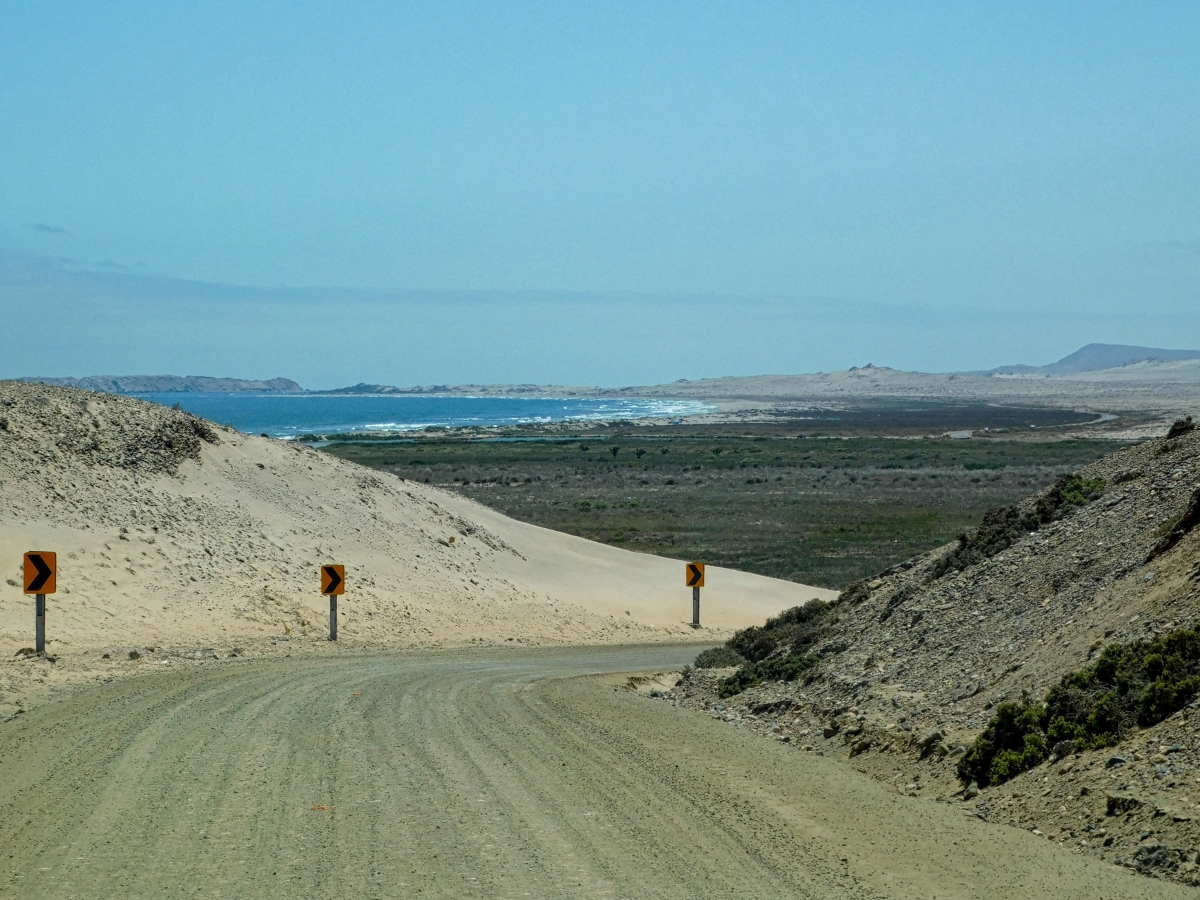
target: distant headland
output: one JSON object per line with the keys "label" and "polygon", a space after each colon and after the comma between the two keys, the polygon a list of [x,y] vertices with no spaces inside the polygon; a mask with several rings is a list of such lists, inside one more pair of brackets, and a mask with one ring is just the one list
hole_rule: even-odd
{"label": "distant headland", "polygon": [[167,375],[139,376],[90,376],[81,378],[65,377],[24,377],[15,380],[119,394],[187,392],[185,393],[225,393],[248,392],[303,393],[304,389],[294,380],[279,377],[268,380],[253,380],[200,376],[181,376]]}

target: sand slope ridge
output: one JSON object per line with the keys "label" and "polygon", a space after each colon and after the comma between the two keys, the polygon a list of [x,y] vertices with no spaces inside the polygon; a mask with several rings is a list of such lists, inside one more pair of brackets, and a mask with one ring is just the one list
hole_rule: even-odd
{"label": "sand slope ridge", "polygon": [[717,631],[697,633],[685,625],[691,612],[682,563],[625,551],[518,523],[459,496],[336,460],[304,446],[246,435],[141,400],[36,384],[0,382],[0,653],[7,658],[32,642],[33,604],[21,591],[21,553],[35,548],[58,551],[60,592],[50,598],[48,634],[51,654],[107,646],[183,643],[227,645],[272,636],[321,642],[327,633],[327,602],[318,592],[317,565],[337,561],[347,565],[348,592],[341,603],[341,642],[385,642],[408,646],[486,643],[594,643],[718,638],[783,609],[832,592],[726,570],[710,569],[704,596],[704,623]]}

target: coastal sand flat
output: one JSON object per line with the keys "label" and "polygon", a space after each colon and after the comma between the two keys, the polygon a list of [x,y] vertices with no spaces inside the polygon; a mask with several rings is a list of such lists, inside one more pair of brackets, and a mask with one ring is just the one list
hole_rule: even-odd
{"label": "coastal sand flat", "polygon": [[924,373],[871,365],[827,373],[741,376],[678,381],[666,384],[612,388],[535,385],[463,385],[411,390],[417,394],[484,396],[609,397],[694,399],[714,404],[721,409],[769,409],[781,404],[785,409],[804,404],[831,405],[902,399],[1071,407],[1079,405],[1115,411],[1124,410],[1176,412],[1200,400],[1200,360],[1146,361],[1109,369],[1063,374]]}
{"label": "coastal sand flat", "polygon": [[0,729],[0,843],[5,849],[0,895],[28,898],[210,896],[272,898],[424,897],[537,898],[1045,898],[1049,900],[1187,897],[1192,890],[1131,875],[1116,867],[1067,853],[1030,833],[969,818],[957,807],[899,796],[845,766],[619,688],[622,679],[572,676],[678,666],[693,654],[687,647],[364,654],[341,652],[318,657],[226,662],[114,682],[51,702]]}

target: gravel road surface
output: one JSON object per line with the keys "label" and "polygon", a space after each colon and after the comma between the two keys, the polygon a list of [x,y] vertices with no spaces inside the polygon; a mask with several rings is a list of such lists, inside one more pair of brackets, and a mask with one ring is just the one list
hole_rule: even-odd
{"label": "gravel road surface", "polygon": [[0,896],[29,898],[182,897],[265,898],[768,898],[1161,898],[1193,896],[1191,891],[1070,854],[1027,832],[979,821],[948,805],[897,796],[836,761],[770,742],[704,716],[623,690],[621,673],[676,668],[695,654],[694,648],[638,648],[360,655],[340,650],[316,656],[214,663],[118,681],[67,695],[0,726]]}

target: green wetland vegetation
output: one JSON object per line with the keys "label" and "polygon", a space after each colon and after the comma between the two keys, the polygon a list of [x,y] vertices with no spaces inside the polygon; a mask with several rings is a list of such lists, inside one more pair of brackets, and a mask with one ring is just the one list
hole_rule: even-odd
{"label": "green wetland vegetation", "polygon": [[453,489],[520,520],[641,552],[683,558],[836,589],[946,542],[978,524],[987,510],[1012,503],[1055,482],[1056,478],[1115,450],[1120,445],[1110,440],[1045,440],[1012,429],[970,439],[877,436],[868,425],[855,434],[815,434],[785,423],[726,425],[521,427],[495,433],[431,431],[401,440],[332,440],[323,448],[340,457],[408,478]]}

